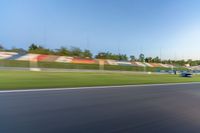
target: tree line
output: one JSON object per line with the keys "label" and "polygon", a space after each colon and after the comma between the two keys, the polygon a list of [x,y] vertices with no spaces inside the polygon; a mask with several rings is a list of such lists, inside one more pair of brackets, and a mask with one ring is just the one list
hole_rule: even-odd
{"label": "tree line", "polygon": [[77,47],[69,47],[71,48],[63,47],[63,46],[57,49],[49,49],[44,47],[40,45],[35,44],[31,44],[28,48],[27,50],[20,48],[16,48],[14,47],[10,49],[6,49],[2,46],[4,45],[0,45],[0,51],[15,52],[23,54],[29,53],[40,54],[54,55],[63,56],[71,56],[79,58],[84,58],[93,59],[91,58],[100,59],[109,59],[123,61],[137,61],[151,63],[156,63],[171,64],[178,65],[182,66],[186,64],[190,64],[192,66],[200,65],[200,60],[186,60],[188,61],[182,60],[161,60],[158,56],[154,57],[144,57],[146,56],[142,53],[137,57],[134,55],[129,56],[129,57],[125,54],[115,54],[108,51],[109,52],[100,52],[95,55],[88,49],[85,49],[83,50]]}

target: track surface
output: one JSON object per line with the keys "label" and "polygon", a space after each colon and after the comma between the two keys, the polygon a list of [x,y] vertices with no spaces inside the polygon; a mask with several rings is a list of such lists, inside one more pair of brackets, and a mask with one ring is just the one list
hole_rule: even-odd
{"label": "track surface", "polygon": [[154,86],[129,87],[113,88],[94,88],[86,89],[47,91],[0,93],[0,133],[200,133],[200,84],[186,84],[184,85]]}

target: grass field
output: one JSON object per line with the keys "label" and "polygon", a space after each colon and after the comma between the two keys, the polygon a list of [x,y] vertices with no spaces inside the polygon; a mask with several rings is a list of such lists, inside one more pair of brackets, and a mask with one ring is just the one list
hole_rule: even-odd
{"label": "grass field", "polygon": [[124,73],[105,73],[83,72],[67,72],[63,73],[55,72],[41,72],[19,71],[0,71],[0,90],[16,89],[49,88],[53,88],[72,87],[93,86],[99,86],[122,85],[143,84],[171,83],[184,82],[200,82],[200,76],[195,76],[192,78],[182,78],[177,75],[157,75],[153,74],[149,75],[142,74]]}

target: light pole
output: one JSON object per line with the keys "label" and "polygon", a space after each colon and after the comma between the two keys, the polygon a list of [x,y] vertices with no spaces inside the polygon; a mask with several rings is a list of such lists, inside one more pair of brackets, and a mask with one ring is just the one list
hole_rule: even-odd
{"label": "light pole", "polygon": [[144,74],[146,72],[146,68],[145,59],[143,59],[144,67]]}

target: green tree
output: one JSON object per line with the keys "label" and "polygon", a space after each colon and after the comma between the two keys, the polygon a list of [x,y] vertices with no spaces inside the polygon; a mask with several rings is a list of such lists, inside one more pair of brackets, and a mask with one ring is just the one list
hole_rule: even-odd
{"label": "green tree", "polygon": [[83,57],[82,53],[83,55],[83,53],[81,49],[77,47],[71,47],[70,52],[71,50],[71,54],[72,56]]}
{"label": "green tree", "polygon": [[161,60],[158,56],[152,59],[152,61],[156,63],[160,63],[161,61]]}
{"label": "green tree", "polygon": [[130,56],[130,61],[136,61],[136,57],[133,55]]}
{"label": "green tree", "polygon": [[126,54],[120,54],[118,55],[117,55],[119,59],[117,60],[124,61],[128,61],[128,56],[127,58]]}
{"label": "green tree", "polygon": [[36,50],[39,49],[40,46],[33,43],[33,44],[30,45],[28,51]]}
{"label": "green tree", "polygon": [[29,53],[42,54],[55,54],[54,51],[43,47],[39,45],[33,44],[32,43],[29,47],[28,53],[29,51]]}
{"label": "green tree", "polygon": [[87,50],[84,50],[82,54],[83,54],[83,57],[88,58],[92,58],[92,54],[91,51],[86,49]]}
{"label": "green tree", "polygon": [[148,63],[152,62],[152,57],[146,57],[145,60],[145,62],[150,62]]}
{"label": "green tree", "polygon": [[5,50],[2,44],[0,44],[0,51],[4,51]]}
{"label": "green tree", "polygon": [[71,53],[66,47],[62,47],[59,49],[57,49],[55,53],[58,55],[63,56],[70,56],[71,54]]}
{"label": "green tree", "polygon": [[128,56],[127,58],[126,54],[114,54],[110,52],[99,52],[95,57],[95,58],[100,59],[109,59],[116,60],[127,61],[128,60]]}
{"label": "green tree", "polygon": [[144,61],[145,57],[144,54],[141,53],[139,56],[139,60],[140,62],[144,62],[145,60]]}
{"label": "green tree", "polygon": [[107,55],[108,54],[104,52],[100,52],[94,57],[97,59],[106,59]]}
{"label": "green tree", "polygon": [[17,48],[14,47],[8,51],[14,52],[18,52],[16,53],[24,54],[28,52],[24,49],[22,48]]}

